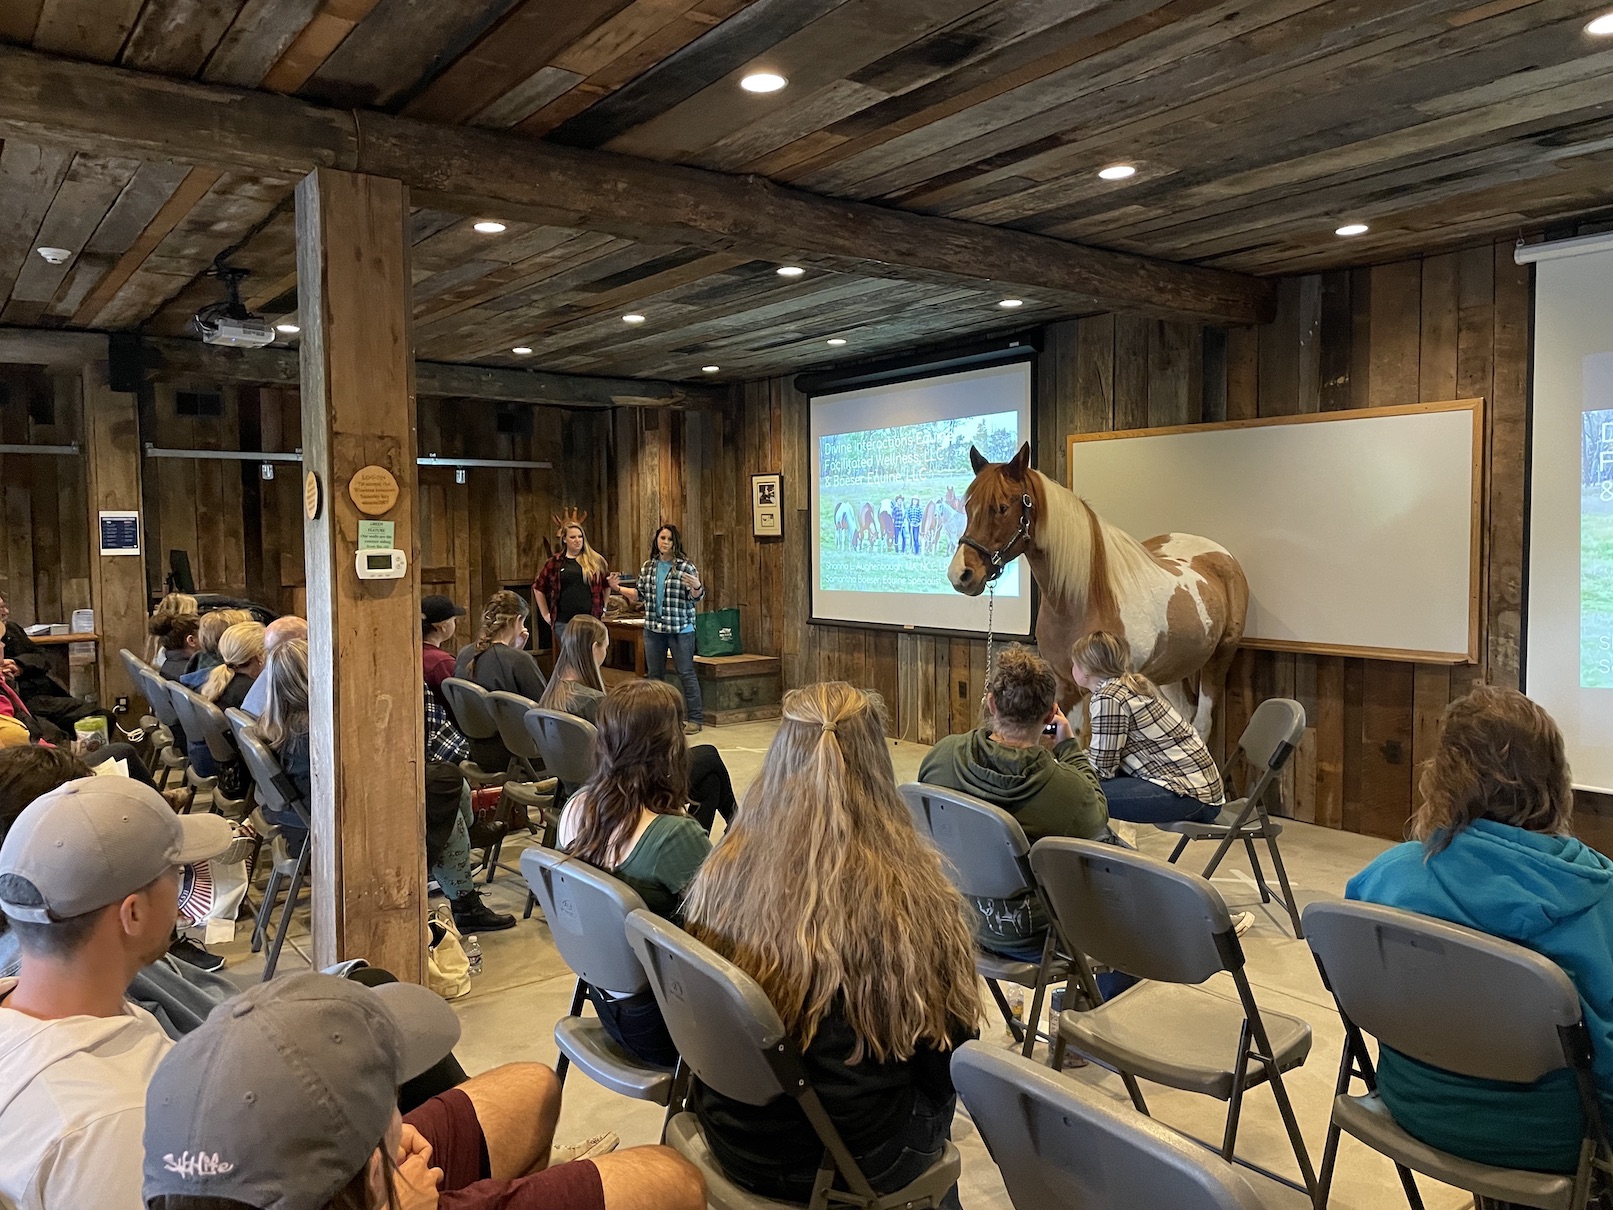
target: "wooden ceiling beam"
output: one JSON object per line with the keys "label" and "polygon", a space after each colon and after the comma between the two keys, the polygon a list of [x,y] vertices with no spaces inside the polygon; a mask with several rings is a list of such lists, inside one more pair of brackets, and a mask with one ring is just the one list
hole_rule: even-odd
{"label": "wooden ceiling beam", "polygon": [[323,165],[403,180],[416,203],[462,213],[536,222],[900,280],[951,285],[970,283],[1052,303],[1071,313],[1111,310],[1215,323],[1264,323],[1275,313],[1272,283],[1241,274],[1108,251],[1035,234],[814,195],[766,181],[544,143],[523,136],[310,105],[297,99],[189,83],[0,46],[0,135],[70,146],[79,150],[270,174],[301,174]]}

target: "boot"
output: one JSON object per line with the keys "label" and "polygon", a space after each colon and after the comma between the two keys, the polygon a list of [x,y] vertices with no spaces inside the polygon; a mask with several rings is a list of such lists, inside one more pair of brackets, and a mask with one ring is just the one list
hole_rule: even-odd
{"label": "boot", "polygon": [[467,935],[500,931],[515,927],[516,921],[514,916],[495,912],[487,907],[478,891],[472,890],[463,896],[451,901],[451,909],[455,924],[463,934]]}
{"label": "boot", "polygon": [[506,836],[508,826],[504,821],[493,819],[479,819],[468,828],[469,841],[471,849],[490,849]]}

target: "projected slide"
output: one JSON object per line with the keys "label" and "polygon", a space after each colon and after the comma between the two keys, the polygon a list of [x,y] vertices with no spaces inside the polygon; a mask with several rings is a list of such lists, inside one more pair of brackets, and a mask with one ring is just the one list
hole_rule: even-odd
{"label": "projected slide", "polygon": [[1601,353],[1584,358],[1584,408],[1581,425],[1580,594],[1580,685],[1585,688],[1613,688],[1613,353]]}
{"label": "projected slide", "polygon": [[[812,398],[810,414],[812,517],[812,615],[815,620],[981,633],[988,625],[988,600],[956,594],[947,578],[948,565],[967,524],[963,500],[973,476],[968,456],[971,444],[992,461],[1007,461],[1029,435],[1030,366],[1026,360]],[[1030,574],[1017,559],[999,579],[989,621],[998,634],[1021,635],[1030,630]]]}
{"label": "projected slide", "polygon": [[[819,451],[819,544],[827,554],[820,562],[818,585],[825,590],[952,594],[946,569],[966,525],[963,497],[972,476],[968,453],[971,443],[992,461],[1007,461],[1019,447],[1019,414],[1015,411],[972,418],[954,419],[821,437]],[[1019,562],[1009,567],[999,582],[999,593],[1018,595]]]}

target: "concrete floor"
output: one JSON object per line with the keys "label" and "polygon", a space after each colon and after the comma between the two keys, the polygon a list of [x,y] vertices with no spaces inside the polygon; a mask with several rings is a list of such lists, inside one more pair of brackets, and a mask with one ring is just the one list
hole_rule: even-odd
{"label": "concrete floor", "polygon": [[[471,1073],[511,1061],[556,1062],[552,1024],[568,1011],[575,982],[556,952],[539,913],[514,929],[481,938],[485,966],[471,993],[455,1003],[465,1029],[457,1054]],[[1229,857],[1214,881],[1231,908],[1254,910],[1257,923],[1243,939],[1251,982],[1261,1008],[1289,1013],[1311,1023],[1315,1039],[1308,1063],[1285,1078],[1314,1164],[1319,1163],[1342,1040],[1340,1021],[1305,944],[1292,938],[1287,917],[1274,904],[1262,906],[1246,863]],[[1300,902],[1341,895],[1346,880],[1388,845],[1380,840],[1303,824],[1290,824],[1280,842]],[[614,1095],[575,1073],[568,1081],[558,1139],[566,1143],[610,1129],[620,1133],[624,1146],[657,1141],[661,1124],[660,1108]],[[1405,1204],[1392,1164],[1345,1136],[1329,1203],[1340,1210],[1371,1210]],[[1269,1090],[1258,1087],[1247,1096],[1239,1135],[1238,1156],[1296,1180],[1299,1172]],[[953,1134],[964,1160],[960,1197],[967,1210],[1012,1210],[1002,1179],[961,1106]],[[1200,1139],[1220,1139],[1225,1112],[1221,1102],[1144,1083],[1144,1092],[1155,1117]],[[739,793],[756,772],[777,724],[764,722],[708,729],[700,738],[721,748]],[[213,947],[231,958],[228,974],[245,984],[256,979],[262,959],[248,953],[249,927],[243,926],[234,943]],[[487,894],[490,905],[520,915],[526,888],[518,876],[501,872]],[[1304,1195],[1245,1170],[1264,1203],[1275,1210],[1308,1206]],[[1428,1210],[1459,1210],[1473,1203],[1469,1194],[1419,1178]],[[281,960],[281,971],[306,969],[307,911],[301,912]],[[1129,1105],[1120,1079],[1094,1065],[1066,1074]],[[893,741],[893,759],[899,781],[913,779],[925,747]],[[1144,826],[1135,839],[1143,851],[1168,856],[1173,838]],[[982,1038],[1012,1048],[1012,1039],[995,1013],[982,1023]],[[504,863],[515,867],[523,840],[506,845]],[[1208,860],[1209,846],[1194,847]]]}

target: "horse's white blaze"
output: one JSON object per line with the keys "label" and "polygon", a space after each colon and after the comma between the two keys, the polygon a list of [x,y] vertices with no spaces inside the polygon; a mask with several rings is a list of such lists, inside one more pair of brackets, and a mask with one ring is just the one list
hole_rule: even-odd
{"label": "horse's white blaze", "polygon": [[955,590],[962,591],[962,573],[964,566],[964,548],[960,545],[955,551],[948,567],[948,578]]}

